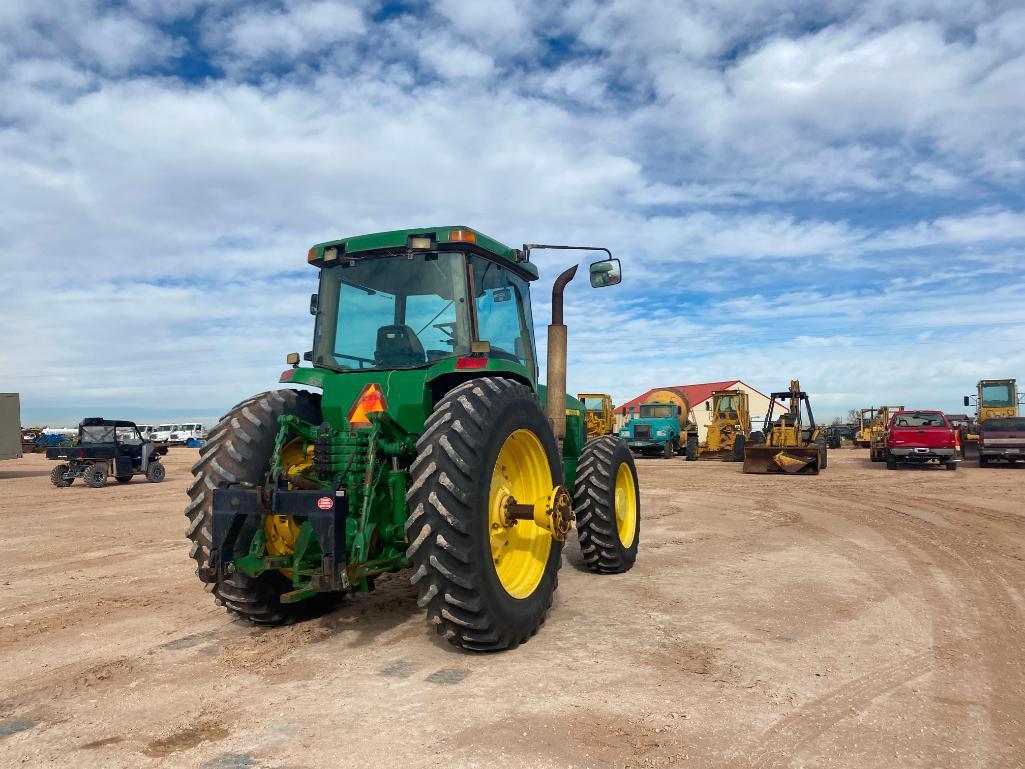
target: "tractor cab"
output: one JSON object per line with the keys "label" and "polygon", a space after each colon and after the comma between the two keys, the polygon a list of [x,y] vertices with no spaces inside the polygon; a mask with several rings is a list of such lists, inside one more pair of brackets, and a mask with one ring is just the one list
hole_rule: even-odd
{"label": "tractor cab", "polygon": [[313,350],[308,356],[315,366],[338,372],[424,369],[442,361],[457,361],[470,356],[511,363],[536,384],[537,366],[528,283],[538,277],[534,266],[517,259],[511,250],[492,247],[488,238],[465,229],[438,233],[383,233],[370,242],[355,238],[314,248],[310,254],[321,269],[319,292],[311,300],[311,312],[317,317]]}

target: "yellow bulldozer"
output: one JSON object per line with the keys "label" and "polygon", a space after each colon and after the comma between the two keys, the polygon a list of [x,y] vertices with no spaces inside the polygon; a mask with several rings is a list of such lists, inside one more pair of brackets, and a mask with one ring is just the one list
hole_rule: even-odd
{"label": "yellow bulldozer", "polygon": [[[792,380],[788,391],[771,393],[769,408],[764,423],[765,433],[753,433],[744,448],[744,459],[743,472],[759,474],[779,473],[815,475],[827,466],[827,449],[824,432],[815,423],[807,393],[801,390],[799,380]],[[774,420],[775,405],[781,401],[788,401],[788,409]],[[808,415],[806,424],[802,411]]]}
{"label": "yellow bulldozer", "polygon": [[709,458],[719,458],[725,461],[744,461],[745,445],[751,433],[751,425],[749,409],[749,397],[747,392],[737,389],[713,391],[710,401],[705,402],[710,421],[707,427],[705,443],[698,444],[697,435],[688,436],[686,451],[686,459],[690,461]]}
{"label": "yellow bulldozer", "polygon": [[584,393],[577,396],[584,406],[585,412],[585,422],[588,439],[611,434],[615,431],[615,418],[613,402],[611,396],[607,394]]}

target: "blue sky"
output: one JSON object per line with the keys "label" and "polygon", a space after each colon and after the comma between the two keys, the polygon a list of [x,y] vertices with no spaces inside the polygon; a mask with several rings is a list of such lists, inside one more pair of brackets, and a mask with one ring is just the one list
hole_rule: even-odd
{"label": "blue sky", "polygon": [[[286,352],[309,350],[313,327],[305,308],[317,275],[304,264],[309,244],[355,233],[442,223],[466,223],[507,242],[584,242],[608,245],[624,262],[622,286],[598,293],[573,283],[569,295],[571,390],[608,390],[619,402],[657,385],[740,378],[766,391],[800,377],[820,417],[887,402],[961,410],[960,399],[980,377],[1025,376],[1025,8],[1016,2],[726,0],[649,3],[628,1],[387,3],[334,0],[271,2],[132,0],[122,3],[8,0],[0,7],[0,254],[8,288],[0,307],[0,391],[21,391],[26,421],[72,421],[89,412],[146,419],[215,416],[245,395],[274,386]],[[567,257],[540,253],[543,279],[533,287],[541,350],[551,281]]]}

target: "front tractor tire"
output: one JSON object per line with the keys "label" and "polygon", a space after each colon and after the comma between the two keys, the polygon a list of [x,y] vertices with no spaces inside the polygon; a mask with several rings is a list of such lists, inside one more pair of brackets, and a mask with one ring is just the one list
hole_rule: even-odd
{"label": "front tractor tire", "polygon": [[196,573],[227,611],[236,618],[256,624],[280,624],[293,621],[309,609],[307,602],[286,605],[280,602],[280,595],[292,589],[291,581],[279,572],[266,572],[255,579],[236,572],[218,582],[209,564],[212,530],[212,512],[213,490],[222,484],[237,483],[262,484],[268,471],[278,429],[277,417],[289,414],[316,424],[321,421],[319,395],[293,390],[275,390],[256,395],[236,405],[210,432],[206,444],[199,450],[200,457],[191,470],[195,478],[188,491],[191,501],[185,512],[189,522],[187,537],[193,542],[190,555],[197,563]]}
{"label": "front tractor tire", "polygon": [[504,511],[513,497],[518,504],[530,504],[562,484],[562,467],[553,431],[533,392],[524,385],[507,379],[494,377],[469,380],[448,392],[435,406],[416,445],[417,457],[411,466],[411,485],[406,498],[410,512],[405,526],[413,569],[411,580],[418,588],[418,604],[427,610],[427,621],[454,646],[471,650],[496,651],[513,648],[529,639],[544,622],[553,602],[563,543],[529,519],[507,523]]}
{"label": "front tractor tire", "polygon": [[602,573],[621,573],[629,570],[635,563],[640,535],[640,515],[639,492],[636,470],[632,454],[624,443],[610,435],[592,441],[585,446],[578,463],[574,503],[578,538],[585,565],[592,571]]}

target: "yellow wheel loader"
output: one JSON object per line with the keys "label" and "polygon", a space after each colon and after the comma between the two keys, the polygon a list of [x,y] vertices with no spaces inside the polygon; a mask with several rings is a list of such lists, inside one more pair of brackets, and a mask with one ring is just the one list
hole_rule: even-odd
{"label": "yellow wheel loader", "polygon": [[585,422],[588,439],[611,434],[615,431],[615,422],[614,407],[611,396],[607,394],[584,393],[577,396],[584,406],[585,414]]}
{"label": "yellow wheel loader", "polygon": [[711,400],[705,402],[710,419],[707,429],[705,442],[697,445],[692,457],[691,445],[689,442],[686,458],[690,460],[719,458],[723,461],[744,461],[745,446],[751,433],[748,393],[742,390],[721,390],[713,392]]}
{"label": "yellow wheel loader", "polygon": [[[824,433],[815,423],[807,393],[801,390],[799,380],[792,380],[788,391],[771,393],[769,409],[765,421],[765,433],[752,433],[750,441],[745,445],[743,472],[758,474],[778,473],[816,475],[827,465],[827,447]],[[774,412],[777,401],[788,401],[789,409],[774,420]],[[802,413],[802,403],[807,414],[807,424]]]}

